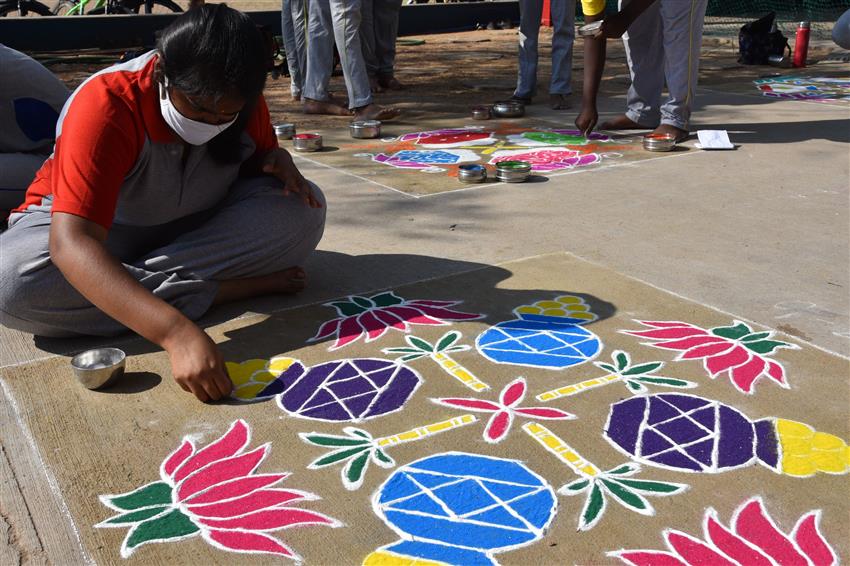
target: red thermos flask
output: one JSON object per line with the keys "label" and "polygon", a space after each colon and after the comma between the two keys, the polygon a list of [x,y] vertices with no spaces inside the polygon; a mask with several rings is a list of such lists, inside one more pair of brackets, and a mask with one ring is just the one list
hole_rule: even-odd
{"label": "red thermos flask", "polygon": [[805,67],[806,65],[807,55],[809,43],[810,31],[810,22],[806,21],[802,21],[797,28],[793,59],[793,67]]}

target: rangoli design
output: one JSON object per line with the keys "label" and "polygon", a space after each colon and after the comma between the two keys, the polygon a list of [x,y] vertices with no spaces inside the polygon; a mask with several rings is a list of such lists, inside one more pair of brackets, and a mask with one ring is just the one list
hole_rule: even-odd
{"label": "rangoli design", "polygon": [[525,161],[531,164],[532,171],[544,173],[594,164],[600,162],[602,158],[599,154],[589,153],[583,154],[579,151],[566,148],[547,148],[541,149],[506,150],[494,152],[489,164],[494,165],[503,161]]}
{"label": "rangoli design", "polygon": [[721,374],[726,373],[735,387],[741,392],[753,394],[755,382],[762,377],[770,378],[784,388],[789,388],[783,365],[769,358],[778,348],[799,349],[797,345],[773,339],[774,331],[756,331],[743,322],[734,321],[732,326],[715,327],[707,330],[687,323],[676,321],[637,321],[651,330],[621,330],[622,333],[649,339],[655,341],[643,343],[659,348],[683,352],[675,360],[691,360],[702,359],[704,367],[712,379]]}
{"label": "rangoli design", "polygon": [[374,439],[367,431],[353,427],[343,428],[344,436],[323,434],[315,432],[298,434],[305,442],[327,448],[332,448],[330,452],[310,464],[309,469],[319,469],[346,462],[341,471],[343,485],[349,490],[356,490],[361,486],[370,461],[384,468],[392,468],[396,462],[384,451],[388,448],[400,444],[420,440],[476,422],[476,417],[472,415],[463,415],[458,417],[419,427],[400,433]]}
{"label": "rangoli design", "polygon": [[558,409],[539,407],[523,407],[519,406],[526,394],[527,386],[524,378],[520,377],[510,383],[501,391],[498,402],[472,398],[447,398],[431,399],[438,404],[479,412],[493,413],[484,429],[484,439],[489,443],[498,443],[506,438],[514,419],[519,416],[530,418],[562,420],[575,419],[574,415]]}
{"label": "rangoli design", "polygon": [[612,142],[610,136],[595,132],[586,137],[581,131],[577,130],[551,129],[552,130],[533,131],[529,131],[518,134],[507,135],[508,143],[531,147],[548,146],[579,145],[585,145],[592,142]]}
{"label": "rangoli design", "polygon": [[292,507],[295,502],[319,499],[315,494],[276,487],[289,474],[283,473],[255,473],[270,451],[270,443],[246,452],[251,436],[247,423],[238,419],[223,436],[200,450],[188,438],[160,464],[160,479],[125,494],[100,496],[101,502],[118,514],[94,526],[98,528],[129,528],[120,550],[122,558],[129,558],[142,544],[171,542],[199,536],[214,547],[232,552],[273,554],[299,560],[299,556],[279,539],[269,533],[296,526],[342,526],[338,521],[318,512]]}
{"label": "rangoli design", "polygon": [[537,395],[537,399],[541,401],[550,401],[565,397],[576,395],[585,391],[614,383],[624,383],[631,392],[642,393],[647,392],[647,385],[680,388],[691,388],[696,387],[696,383],[690,381],[656,375],[652,373],[659,370],[664,366],[664,362],[649,362],[636,365],[632,365],[630,356],[626,351],[617,350],[612,353],[613,364],[604,362],[594,362],[594,365],[606,371],[607,375],[556,388]]}
{"label": "rangoli design", "polygon": [[753,421],[731,406],[694,395],[663,393],[629,398],[612,404],[604,436],[614,446],[643,464],[692,473],[718,473],[759,463],[778,473],[799,477],[811,476],[817,473],[846,474],[850,469],[850,449],[842,439],[834,435],[816,431],[804,423],[773,417]]}
{"label": "rangoli design", "polygon": [[764,96],[786,99],[828,102],[839,100],[850,101],[850,78],[800,77],[774,77],[755,80],[754,83]]}
{"label": "rangoli design", "polygon": [[350,296],[345,299],[324,304],[335,308],[339,316],[323,324],[310,343],[332,337],[337,338],[329,350],[339,349],[365,336],[365,341],[370,342],[378,339],[391,329],[409,333],[411,325],[447,325],[455,321],[481,319],[484,315],[464,312],[452,309],[462,301],[414,300],[407,300],[397,296],[392,292],[384,292],[369,297],[357,296]]}
{"label": "rangoli design", "polygon": [[462,334],[457,331],[450,331],[441,337],[434,345],[423,339],[410,335],[404,336],[409,347],[386,348],[381,351],[386,354],[402,354],[398,361],[407,362],[426,357],[433,360],[447,373],[469,388],[475,391],[481,391],[489,389],[488,385],[480,380],[468,370],[459,364],[447,354],[451,353],[470,350],[471,346],[458,344]]}
{"label": "rangoli design", "polygon": [[654,515],[655,510],[645,496],[668,496],[686,491],[689,487],[684,484],[632,478],[641,469],[636,464],[628,463],[603,472],[595,465],[584,458],[574,449],[544,426],[537,423],[525,423],[522,428],[536,441],[565,464],[580,478],[558,489],[559,494],[569,496],[586,493],[586,500],[579,516],[578,530],[583,531],[592,529],[604,515],[609,497],[627,509],[643,515]]}
{"label": "rangoli design", "polygon": [[545,300],[514,309],[515,319],[501,322],[479,335],[476,341],[476,347],[483,356],[497,363],[501,363],[558,370],[584,363],[594,358],[603,347],[599,338],[581,325],[595,321],[597,317],[579,296],[565,295],[552,300]]}
{"label": "rangoli design", "polygon": [[452,565],[495,564],[494,554],[527,545],[541,539],[553,520],[557,507],[555,494],[547,481],[519,461],[467,453],[451,452],[426,457],[397,469],[373,496],[373,509],[400,536],[401,540],[381,548],[367,556],[363,562],[364,566],[400,564],[447,564]]}
{"label": "rangoli design", "polygon": [[820,511],[812,511],[800,517],[790,535],[781,530],[767,511],[761,497],[753,497],[742,504],[734,513],[729,528],[719,521],[715,510],[710,508],[706,511],[703,522],[703,540],[672,528],[663,532],[668,551],[642,550],[623,550],[610,552],[609,556],[619,557],[624,563],[636,566],[694,566],[710,564],[729,566],[741,566],[781,564],[795,564],[817,566],[837,566],[839,562],[838,556],[819,529]]}

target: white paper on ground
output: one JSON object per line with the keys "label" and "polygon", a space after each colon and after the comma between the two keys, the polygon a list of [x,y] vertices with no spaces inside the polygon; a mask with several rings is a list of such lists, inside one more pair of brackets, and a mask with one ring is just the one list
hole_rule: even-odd
{"label": "white paper on ground", "polygon": [[695,147],[702,149],[733,149],[736,147],[730,142],[727,131],[723,130],[699,130],[697,133],[699,140],[699,144],[695,144]]}

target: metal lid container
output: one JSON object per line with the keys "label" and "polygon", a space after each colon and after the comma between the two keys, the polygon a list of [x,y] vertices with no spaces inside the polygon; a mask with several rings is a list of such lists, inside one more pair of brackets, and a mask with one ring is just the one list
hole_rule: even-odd
{"label": "metal lid container", "polygon": [[531,172],[532,167],[530,163],[525,161],[503,161],[496,163],[496,178],[500,181],[510,183],[518,183],[525,182],[528,178]]}
{"label": "metal lid container", "polygon": [[297,134],[293,136],[293,146],[296,151],[303,152],[312,152],[322,150],[322,136],[315,133],[304,133],[302,134]]}
{"label": "metal lid container", "polygon": [[506,100],[508,101],[501,101],[494,103],[492,110],[493,114],[498,117],[507,118],[523,117],[525,113],[524,106],[520,101]]}
{"label": "metal lid container", "polygon": [[672,134],[661,134],[651,133],[643,136],[643,146],[645,150],[656,152],[663,152],[672,151],[676,145],[676,136]]}
{"label": "metal lid container", "polygon": [[484,166],[477,164],[467,164],[463,165],[460,165],[458,169],[458,178],[460,182],[467,183],[479,183],[485,181],[487,177],[487,172]]}
{"label": "metal lid container", "polygon": [[115,348],[97,348],[80,353],[71,360],[71,365],[78,381],[88,389],[97,389],[111,383],[123,375],[125,367],[126,355],[122,350]]}
{"label": "metal lid container", "polygon": [[602,27],[603,21],[602,20],[598,20],[579,27],[578,32],[580,36],[591,36],[595,35],[598,30]]}
{"label": "metal lid container", "polygon": [[359,139],[369,139],[378,138],[381,134],[381,122],[377,120],[363,120],[361,121],[355,121],[351,122],[349,127],[351,137]]}
{"label": "metal lid container", "polygon": [[296,131],[295,125],[291,123],[282,123],[274,125],[274,130],[275,134],[278,139],[291,139],[295,135]]}
{"label": "metal lid container", "polygon": [[471,109],[472,114],[472,118],[478,120],[487,120],[491,118],[491,106],[476,106]]}

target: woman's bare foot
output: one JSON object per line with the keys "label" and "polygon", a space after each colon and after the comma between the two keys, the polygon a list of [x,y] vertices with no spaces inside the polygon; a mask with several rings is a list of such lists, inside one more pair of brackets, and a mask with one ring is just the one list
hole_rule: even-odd
{"label": "woman's bare foot", "polygon": [[373,103],[362,107],[356,108],[354,114],[354,120],[378,120],[385,121],[396,117],[401,113],[400,109],[389,107],[382,107]]}
{"label": "woman's bare foot", "polygon": [[220,281],[218,291],[212,304],[221,304],[263,295],[276,294],[294,294],[303,290],[306,284],[306,274],[302,267],[296,266],[284,270],[266,275],[248,278]]}
{"label": "woman's bare foot", "polygon": [[303,97],[303,109],[305,114],[317,114],[332,115],[347,116],[353,113],[347,108],[332,100],[328,101],[319,101]]}
{"label": "woman's bare foot", "polygon": [[600,129],[607,130],[647,130],[651,128],[638,124],[629,118],[625,114],[616,117],[601,124]]}
{"label": "woman's bare foot", "polygon": [[550,108],[557,110],[567,109],[571,107],[569,95],[563,94],[550,94]]}
{"label": "woman's bare foot", "polygon": [[689,136],[689,131],[667,124],[661,124],[651,133],[656,134],[668,134],[676,136],[676,142],[678,143],[686,140]]}
{"label": "woman's bare foot", "polygon": [[378,77],[378,82],[380,86],[387,90],[404,90],[407,88],[404,84],[399,81],[392,75],[386,75]]}

